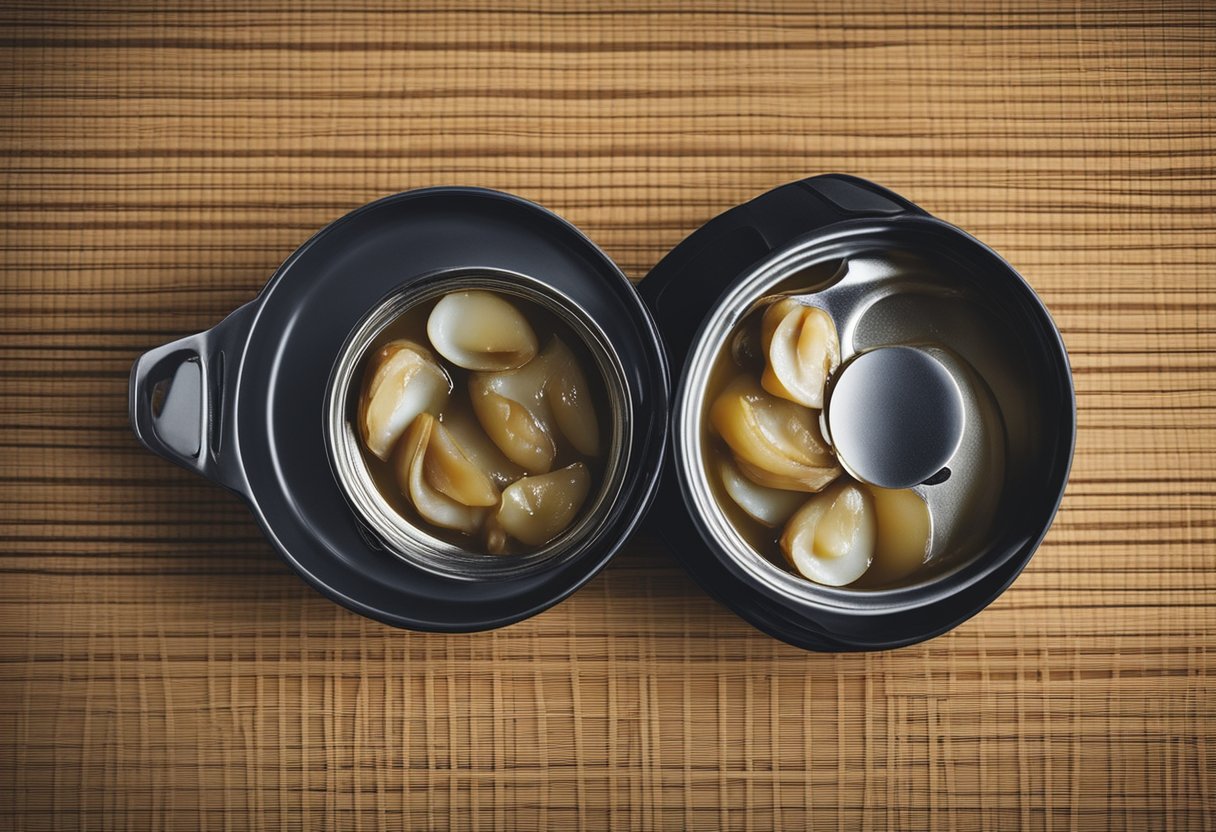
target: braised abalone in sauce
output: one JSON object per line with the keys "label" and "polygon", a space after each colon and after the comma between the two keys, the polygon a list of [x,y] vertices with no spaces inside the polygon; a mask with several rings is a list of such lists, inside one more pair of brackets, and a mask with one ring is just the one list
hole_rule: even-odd
{"label": "braised abalone in sauce", "polygon": [[364,461],[383,498],[406,522],[473,553],[524,554],[551,544],[578,521],[603,473],[602,450],[608,445],[598,413],[605,412],[603,379],[585,346],[564,322],[544,307],[524,298],[486,290],[461,290],[408,309],[382,332],[364,357],[363,382],[354,411]]}
{"label": "braised abalone in sauce", "polygon": [[833,587],[890,585],[918,574],[930,559],[933,527],[925,499],[914,489],[886,489],[858,481],[846,473],[824,432],[822,416],[831,383],[842,365],[842,349],[835,321],[806,294],[783,294],[764,299],[740,321],[719,351],[704,406],[706,473],[728,518],[750,545],[769,560],[814,583]]}

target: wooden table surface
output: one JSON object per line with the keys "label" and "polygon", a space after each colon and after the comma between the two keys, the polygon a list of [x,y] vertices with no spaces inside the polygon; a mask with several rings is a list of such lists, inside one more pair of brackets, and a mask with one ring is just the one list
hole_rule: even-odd
{"label": "wooden table surface", "polygon": [[[0,17],[3,279],[0,308],[0,827],[18,829],[466,828],[1213,829],[1216,825],[1216,390],[1216,7],[1202,0],[1158,2],[891,1],[610,4],[534,0],[484,8],[453,2],[179,4],[137,0],[117,5],[5,2]],[[1054,313],[1071,352],[1080,408],[1077,454],[1065,503],[1045,544],[1017,583],[981,616],[929,644],[875,655],[808,655],[763,636],[705,597],[655,540],[640,536],[586,589],[544,615],[498,632],[459,637],[399,632],[350,614],[316,595],[277,558],[238,499],[141,450],[126,424],[127,370],[142,350],[207,327],[253,296],[279,263],[318,226],[381,194],[446,182],[506,189],[547,205],[583,228],[636,280],[693,228],[727,207],[785,181],[823,171],[847,171],[882,182],[991,244],[1023,272]]]}

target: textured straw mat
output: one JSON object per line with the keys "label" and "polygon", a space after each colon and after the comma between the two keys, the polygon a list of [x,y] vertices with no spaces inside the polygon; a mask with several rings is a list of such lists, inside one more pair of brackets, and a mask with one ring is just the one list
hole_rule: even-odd
{"label": "textured straw mat", "polygon": [[[1216,388],[1216,6],[1205,2],[930,2],[769,0],[735,5],[702,0],[659,8],[529,0],[495,9],[447,0],[340,8],[331,3],[51,4],[29,0],[0,6],[0,145],[3,203],[0,313],[0,828],[162,829],[337,828],[622,829],[1214,829],[1216,794]],[[274,555],[237,499],[141,451],[127,428],[125,392],[130,363],[142,350],[208,326],[254,294],[280,261],[322,224],[375,196],[440,182],[500,187],[546,204],[585,230],[636,279],[693,228],[723,209],[791,178],[836,169],[883,182],[993,245],[1027,276],[1055,314],[1071,351],[1079,397],[1078,454],[1064,507],[1042,550],[1013,588],[981,616],[930,644],[880,655],[807,655],[759,634],[703,596],[656,541],[643,535],[582,593],[542,616],[502,631],[456,638],[397,632],[342,611],[309,590]]]}

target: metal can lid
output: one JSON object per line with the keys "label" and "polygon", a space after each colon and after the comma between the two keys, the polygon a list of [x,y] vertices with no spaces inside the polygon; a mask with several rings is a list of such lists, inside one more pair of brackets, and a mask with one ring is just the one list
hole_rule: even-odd
{"label": "metal can lid", "polygon": [[828,395],[824,414],[828,436],[844,469],[859,480],[885,488],[908,488],[920,484],[939,472],[956,453],[962,438],[965,413],[962,395],[952,374],[928,352],[912,347],[896,346],[875,349],[856,356],[841,369]]}

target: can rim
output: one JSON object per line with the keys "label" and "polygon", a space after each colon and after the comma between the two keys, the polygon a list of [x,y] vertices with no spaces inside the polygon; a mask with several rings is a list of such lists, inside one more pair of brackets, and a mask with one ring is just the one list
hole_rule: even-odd
{"label": "can rim", "polygon": [[[468,581],[517,579],[556,566],[597,542],[609,503],[619,497],[626,484],[623,473],[629,469],[631,450],[624,439],[633,423],[633,408],[625,386],[625,373],[621,359],[604,330],[570,298],[558,289],[517,271],[489,266],[442,269],[414,276],[388,294],[351,331],[334,364],[326,388],[325,437],[331,468],[348,504],[376,541],[387,551],[420,568],[440,576]],[[431,534],[398,513],[375,487],[350,418],[351,400],[358,385],[357,370],[376,338],[400,315],[447,292],[470,289],[492,290],[538,303],[566,323],[591,353],[607,389],[611,414],[611,438],[600,489],[575,525],[535,552],[507,556],[473,553]]]}

